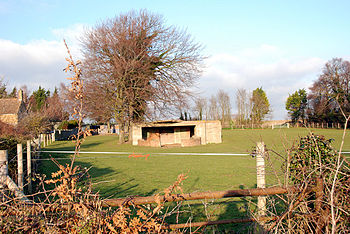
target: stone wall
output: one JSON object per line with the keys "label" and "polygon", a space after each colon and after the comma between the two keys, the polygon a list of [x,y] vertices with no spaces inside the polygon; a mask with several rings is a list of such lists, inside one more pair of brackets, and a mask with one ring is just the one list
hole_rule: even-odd
{"label": "stone wall", "polygon": [[8,124],[13,125],[17,125],[18,123],[18,116],[15,114],[2,114],[4,115],[0,115],[0,121],[1,121]]}

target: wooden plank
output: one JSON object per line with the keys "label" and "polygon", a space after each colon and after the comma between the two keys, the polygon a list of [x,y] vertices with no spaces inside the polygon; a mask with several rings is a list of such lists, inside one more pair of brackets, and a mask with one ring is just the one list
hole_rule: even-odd
{"label": "wooden plank", "polygon": [[191,223],[175,224],[169,224],[169,225],[164,227],[164,229],[169,229],[167,228],[173,229],[177,229],[193,227],[199,227],[213,225],[225,224],[240,223],[254,222],[258,221],[261,222],[265,222],[273,220],[275,220],[279,217],[262,217],[258,218],[243,218],[239,219],[221,220],[216,221],[196,222]]}
{"label": "wooden plank", "polygon": [[280,194],[284,194],[290,192],[295,192],[299,190],[295,187],[290,187],[286,188],[282,187],[271,187],[269,188],[243,189],[239,190],[233,190],[210,192],[199,192],[183,194],[177,194],[166,196],[159,196],[137,197],[122,198],[112,199],[107,199],[103,201],[103,206],[117,206],[135,204],[147,204],[161,202],[159,203],[178,201],[192,200],[211,199],[216,199],[234,197],[257,196],[262,196]]}

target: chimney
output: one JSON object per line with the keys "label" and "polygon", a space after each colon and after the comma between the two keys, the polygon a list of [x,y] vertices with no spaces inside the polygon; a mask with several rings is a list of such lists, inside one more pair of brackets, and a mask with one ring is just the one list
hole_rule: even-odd
{"label": "chimney", "polygon": [[23,100],[23,90],[19,89],[18,94],[18,100],[22,102]]}

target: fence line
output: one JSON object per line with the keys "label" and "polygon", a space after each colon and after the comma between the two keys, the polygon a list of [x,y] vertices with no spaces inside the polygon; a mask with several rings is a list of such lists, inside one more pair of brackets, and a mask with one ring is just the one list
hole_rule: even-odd
{"label": "fence line", "polygon": [[[203,156],[248,156],[252,154],[242,153],[152,153],[152,155],[180,155]],[[133,154],[136,152],[94,152],[80,151],[79,154],[106,154],[125,155]],[[37,152],[44,153],[48,153],[67,154],[74,154],[74,151],[39,151]]]}
{"label": "fence line", "polygon": [[215,221],[195,222],[191,222],[183,224],[169,224],[162,229],[164,229],[168,228],[173,229],[178,229],[190,227],[199,227],[213,225],[227,224],[240,223],[257,222],[255,221],[261,222],[265,222],[269,221],[276,220],[280,217],[277,216],[272,216],[274,217],[265,217],[247,218],[237,219],[221,220]]}
{"label": "fence line", "polygon": [[[102,205],[105,207],[127,205],[135,205],[155,203],[161,203],[177,201],[197,200],[208,199],[218,199],[236,197],[258,196],[258,212],[256,218],[235,219],[203,222],[180,224],[171,224],[167,226],[171,228],[198,227],[219,224],[249,222],[263,222],[280,218],[278,217],[266,217],[266,197],[263,196],[300,192],[297,186],[289,187],[273,187],[265,188],[265,166],[264,162],[265,154],[265,146],[263,142],[259,142],[254,153],[255,154],[243,154],[221,153],[152,153],[159,156],[164,155],[198,155],[206,156],[211,155],[216,156],[220,155],[227,156],[245,156],[252,155],[256,156],[257,162],[257,184],[258,188],[252,189],[229,190],[209,192],[197,192],[184,194],[162,195],[163,196],[157,195],[145,197],[133,197],[102,200]],[[29,201],[20,190],[22,186],[23,190],[23,180],[21,185],[20,180],[19,181],[19,189],[8,176],[6,176],[7,168],[0,171],[0,181],[4,182],[4,177],[9,188],[13,185],[13,191],[18,194],[17,196],[28,201]],[[315,207],[318,207],[322,193],[323,188],[317,190],[308,188],[308,192],[316,192]],[[23,176],[23,167],[20,174],[20,168],[24,161],[19,159],[22,152],[22,145],[18,144],[18,149],[19,163],[18,167],[19,179],[22,172]],[[79,152],[81,153],[94,154],[98,153],[103,154],[132,154],[128,152]],[[6,166],[8,164],[6,151],[0,151],[2,154],[0,162]],[[74,151],[38,151],[44,153],[74,153]],[[48,144],[49,140],[48,138],[44,137],[44,145]],[[30,147],[27,151],[28,155],[30,155],[31,150]]]}
{"label": "fence line", "polygon": [[293,193],[299,191],[297,187],[270,187],[268,188],[242,189],[236,190],[217,191],[211,192],[198,192],[183,194],[176,194],[165,196],[159,196],[135,197],[121,198],[111,199],[107,199],[103,201],[103,206],[113,206],[130,205],[134,204],[135,205],[148,204],[160,202],[162,203],[166,202],[181,201],[193,200],[212,199],[216,199],[236,197],[259,196],[263,196],[281,194],[285,194],[291,192]]}

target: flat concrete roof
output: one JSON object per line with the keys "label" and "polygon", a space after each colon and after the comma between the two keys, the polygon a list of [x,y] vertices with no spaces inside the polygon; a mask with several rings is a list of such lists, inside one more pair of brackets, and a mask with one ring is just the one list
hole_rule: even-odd
{"label": "flat concrete roof", "polygon": [[134,126],[145,127],[175,127],[180,126],[178,127],[185,126],[194,126],[201,123],[207,123],[216,122],[219,120],[207,120],[191,121],[173,120],[166,120],[162,121],[158,121],[146,123],[137,124]]}

